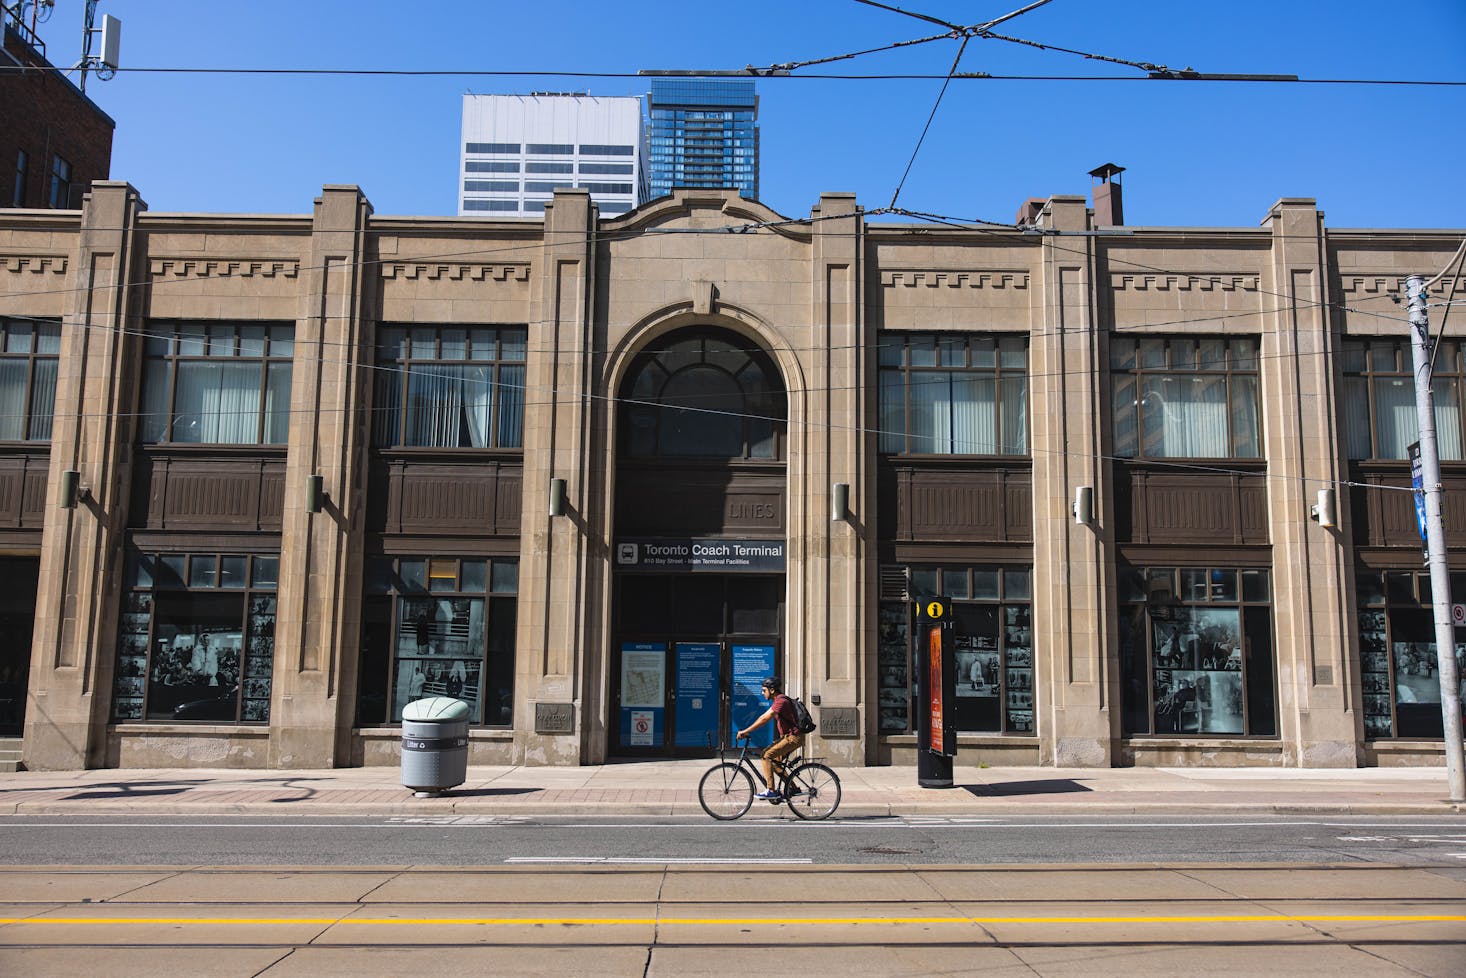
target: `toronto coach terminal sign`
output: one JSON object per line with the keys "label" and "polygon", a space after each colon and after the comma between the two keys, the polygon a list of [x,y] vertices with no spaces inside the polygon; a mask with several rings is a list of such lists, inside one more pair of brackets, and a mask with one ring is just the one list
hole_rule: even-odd
{"label": "toronto coach terminal sign", "polygon": [[671,571],[678,572],[783,572],[786,567],[786,546],[784,540],[746,540],[661,538],[654,539],[620,540],[615,544],[616,564],[619,570]]}

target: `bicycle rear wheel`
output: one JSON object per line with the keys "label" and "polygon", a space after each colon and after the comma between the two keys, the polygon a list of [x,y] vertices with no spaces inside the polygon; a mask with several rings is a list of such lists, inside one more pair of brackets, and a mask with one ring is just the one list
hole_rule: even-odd
{"label": "bicycle rear wheel", "polygon": [[740,765],[729,762],[724,762],[713,767],[704,774],[699,784],[698,795],[701,806],[708,815],[719,820],[732,820],[741,817],[751,806],[754,794],[751,776]]}
{"label": "bicycle rear wheel", "polygon": [[[799,766],[790,772],[787,779],[787,786],[791,794],[786,803],[798,818],[810,820],[819,820],[831,816],[838,807],[841,797],[841,783],[834,771],[823,764],[810,762]],[[797,789],[800,794],[792,794]]]}

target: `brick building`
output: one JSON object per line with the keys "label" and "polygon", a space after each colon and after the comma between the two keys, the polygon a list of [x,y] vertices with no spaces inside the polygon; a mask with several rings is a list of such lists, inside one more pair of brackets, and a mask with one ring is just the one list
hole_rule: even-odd
{"label": "brick building", "polygon": [[44,44],[25,26],[3,16],[3,47],[0,51],[0,64],[29,70],[0,72],[0,207],[76,209],[91,182],[108,179],[115,122],[46,58]]}

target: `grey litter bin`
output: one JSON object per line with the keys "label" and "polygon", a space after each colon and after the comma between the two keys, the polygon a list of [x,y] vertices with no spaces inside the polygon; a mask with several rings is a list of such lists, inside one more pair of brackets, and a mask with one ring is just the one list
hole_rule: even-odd
{"label": "grey litter bin", "polygon": [[421,797],[433,796],[463,783],[466,779],[470,709],[463,701],[448,697],[432,697],[411,702],[404,707],[401,765],[402,784]]}

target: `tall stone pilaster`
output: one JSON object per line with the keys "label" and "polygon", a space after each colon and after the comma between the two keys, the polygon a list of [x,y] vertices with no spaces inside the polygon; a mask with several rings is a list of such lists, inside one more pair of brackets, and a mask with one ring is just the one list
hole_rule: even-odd
{"label": "tall stone pilaster", "polygon": [[[357,187],[327,185],[315,203],[311,247],[296,330],[281,550],[270,751],[271,768],[321,768],[349,764],[349,738],[353,720],[360,621],[362,548],[365,499],[365,447],[370,436],[370,336],[366,334],[366,226],[373,209]],[[307,510],[307,486],[311,475],[321,475],[325,496],[321,512]]]}
{"label": "tall stone pilaster", "polygon": [[1358,722],[1348,691],[1358,683],[1354,655],[1349,655],[1347,623],[1352,610],[1347,587],[1346,551],[1339,529],[1322,527],[1309,518],[1317,489],[1338,485],[1343,471],[1335,412],[1334,341],[1330,326],[1322,215],[1311,199],[1281,199],[1271,209],[1263,224],[1273,232],[1271,259],[1264,271],[1262,288],[1269,296],[1260,353],[1260,370],[1268,467],[1269,531],[1274,553],[1272,587],[1280,730],[1288,763],[1309,767],[1352,767],[1358,765]]}
{"label": "tall stone pilaster", "polygon": [[[790,536],[795,545],[788,567],[790,597],[800,590],[807,605],[800,614],[790,607],[787,684],[807,698],[819,694],[821,708],[860,707],[865,737],[874,737],[876,714],[866,655],[865,609],[875,596],[867,591],[865,554],[873,552],[875,474],[865,442],[865,389],[867,346],[863,342],[862,287],[863,220],[853,194],[824,194],[812,217],[811,322],[804,431],[790,433],[789,480],[791,495]],[[818,753],[840,764],[866,763],[861,739],[820,739]],[[844,522],[831,521],[831,488],[838,483],[850,486],[849,515]],[[794,450],[796,437],[804,440],[803,450]]]}
{"label": "tall stone pilaster", "polygon": [[[544,245],[534,279],[525,402],[524,465],[515,716],[525,764],[575,764],[604,759],[608,727],[603,656],[588,654],[592,636],[605,636],[606,602],[587,600],[592,552],[603,567],[608,546],[605,524],[595,503],[607,474],[603,455],[592,450],[593,425],[608,407],[595,396],[594,342],[589,317],[593,294],[595,213],[587,191],[557,191],[546,211]],[[535,715],[540,703],[557,715],[569,703],[575,730],[562,733],[536,733]],[[564,516],[551,517],[548,504],[550,481],[566,479],[567,497]]]}
{"label": "tall stone pilaster", "polygon": [[[1106,590],[1101,544],[1113,536],[1110,495],[1103,484],[1101,419],[1109,416],[1101,402],[1099,344],[1096,330],[1093,237],[1062,234],[1089,230],[1084,197],[1051,197],[1044,209],[1041,226],[1060,233],[1044,237],[1038,272],[1041,309],[1034,312],[1029,359],[1034,553],[1033,576],[1033,647],[1036,658],[1035,708],[1042,764],[1060,766],[1109,766],[1113,741],[1107,693],[1114,670],[1105,657],[1105,648],[1114,648],[1112,603]],[[1077,487],[1094,487],[1096,520],[1089,526],[1076,525],[1071,508]]]}
{"label": "tall stone pilaster", "polygon": [[[135,243],[137,215],[147,208],[136,190],[124,182],[98,182],[84,200],[81,230],[71,262],[69,310],[63,321],[25,731],[24,762],[32,770],[78,769],[105,764],[104,740],[115,657],[116,616],[130,485],[134,391],[128,381],[139,340],[127,331],[144,267]],[[77,470],[84,491],[74,507],[66,508],[59,494],[64,471]]]}

